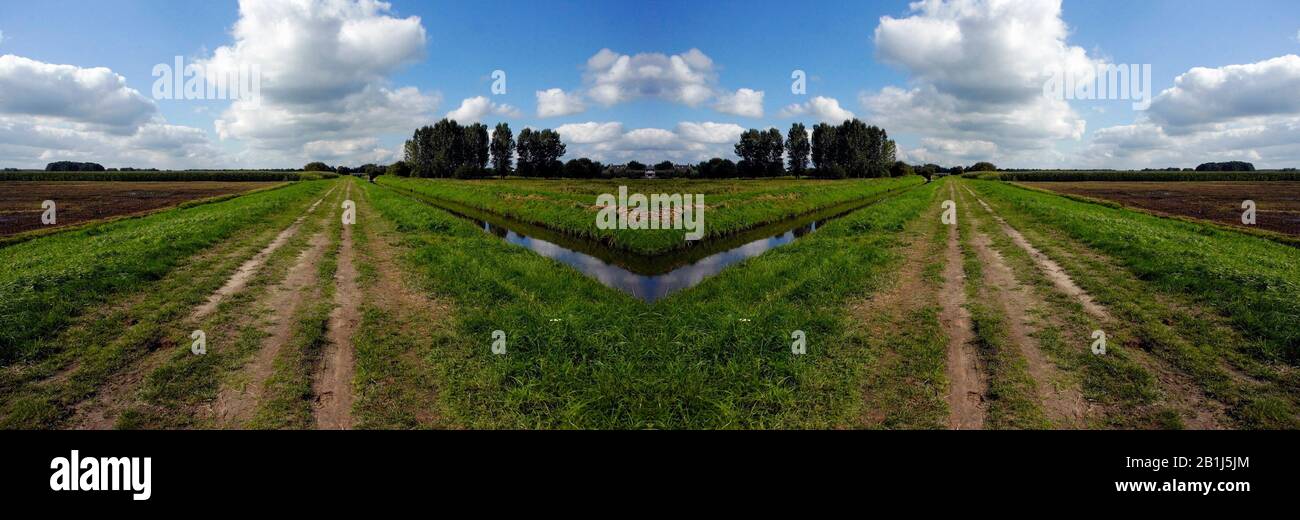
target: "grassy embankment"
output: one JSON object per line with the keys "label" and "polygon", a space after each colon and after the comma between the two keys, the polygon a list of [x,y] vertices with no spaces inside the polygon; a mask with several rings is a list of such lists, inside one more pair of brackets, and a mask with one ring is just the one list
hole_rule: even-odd
{"label": "grassy embankment", "polygon": [[469,182],[450,180],[416,179],[384,176],[379,178],[382,185],[414,192],[434,199],[494,213],[576,237],[598,241],[612,248],[648,255],[689,247],[691,242],[684,240],[685,230],[599,230],[594,224],[597,213],[596,198],[601,194],[618,195],[620,186],[628,186],[628,194],[704,194],[704,239],[721,237],[839,204],[870,199],[890,191],[912,187],[923,182],[918,176],[889,179],[826,181],[773,180],[769,181],[605,180],[578,181],[490,180]]}

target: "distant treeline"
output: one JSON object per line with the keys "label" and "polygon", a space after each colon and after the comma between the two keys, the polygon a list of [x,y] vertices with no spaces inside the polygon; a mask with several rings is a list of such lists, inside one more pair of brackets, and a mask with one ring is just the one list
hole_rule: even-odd
{"label": "distant treeline", "polygon": [[323,172],[264,171],[243,171],[239,170],[205,171],[188,170],[186,171],[20,171],[16,172],[8,171],[0,173],[0,181],[152,181],[163,182],[196,181],[259,182],[276,182],[319,179],[337,177],[335,173]]}
{"label": "distant treeline", "polygon": [[1098,171],[1068,170],[1055,171],[1045,170],[1043,171],[1001,171],[996,173],[968,174],[976,177],[1021,182],[1067,182],[1090,181],[1286,181],[1300,181],[1300,171],[1127,171],[1105,170]]}

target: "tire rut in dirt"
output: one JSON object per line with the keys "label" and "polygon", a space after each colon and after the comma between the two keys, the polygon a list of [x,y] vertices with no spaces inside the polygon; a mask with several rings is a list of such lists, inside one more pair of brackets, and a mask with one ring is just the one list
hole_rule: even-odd
{"label": "tire rut in dirt", "polygon": [[214,312],[223,300],[241,291],[261,268],[272,254],[294,237],[307,217],[314,212],[321,203],[333,193],[333,186],[322,198],[313,204],[292,224],[281,232],[275,239],[253,257],[240,266],[227,282],[222,287],[212,294],[204,304],[198,307],[190,317],[191,321],[199,321]]}
{"label": "tire rut in dirt", "polygon": [[[269,320],[262,329],[265,336],[253,357],[240,370],[241,381],[224,383],[207,413],[218,426],[242,428],[253,416],[261,399],[265,383],[274,371],[275,360],[283,346],[290,341],[294,333],[294,317],[298,309],[309,300],[310,290],[315,286],[317,278],[317,264],[324,256],[330,241],[327,226],[323,226],[310,239],[306,248],[297,257],[286,275],[254,308],[269,312]],[[321,221],[327,221],[334,213],[328,213]]]}
{"label": "tire rut in dirt", "polygon": [[[949,339],[947,359],[948,365],[950,419],[949,424],[950,429],[983,429],[985,414],[984,396],[987,384],[979,364],[978,354],[972,344],[973,332],[971,315],[966,307],[966,283],[962,261],[963,257],[957,225],[949,225],[943,280],[940,297],[941,307],[940,320]],[[956,200],[955,187],[949,184],[950,200]]]}
{"label": "tire rut in dirt", "polygon": [[[337,269],[335,275],[334,309],[331,313],[328,328],[329,343],[325,347],[319,369],[314,379],[313,388],[315,398],[314,413],[317,429],[350,429],[352,425],[352,407],[354,399],[352,385],[355,368],[353,337],[360,321],[360,302],[362,297],[358,285],[358,273],[353,242],[353,225],[344,225],[341,232]],[[351,180],[344,198],[351,200]],[[363,216],[357,218],[369,218],[369,215]]]}
{"label": "tire rut in dirt", "polygon": [[[1134,356],[1138,364],[1154,376],[1163,392],[1165,401],[1176,409],[1187,426],[1192,429],[1225,429],[1231,423],[1224,404],[1208,396],[1202,386],[1186,374],[1150,353],[1136,348],[1127,351]],[[970,188],[963,188],[976,200],[986,213],[997,222],[999,228],[1008,239],[1030,256],[1041,273],[1054,285],[1057,290],[1078,302],[1086,312],[1104,323],[1117,324],[1116,318],[1107,308],[1094,300],[1091,295],[1075,282],[1068,272],[1049,256],[1037,248],[1019,231],[1012,226]]]}
{"label": "tire rut in dirt", "polygon": [[[120,372],[95,392],[94,396],[74,404],[72,416],[66,423],[66,428],[84,430],[102,430],[114,428],[120,413],[136,401],[136,393],[150,373],[165,364],[174,351],[170,348],[156,348]],[[268,257],[296,235],[302,223],[325,200],[333,193],[333,187],[305,210],[303,214],[281,232],[266,246],[239,267],[236,272],[222,287],[212,294],[200,308],[212,304],[211,310],[196,311],[189,316],[188,321],[195,322],[215,311],[220,302],[242,291],[250,279],[261,270]]]}
{"label": "tire rut in dirt", "polygon": [[[1038,331],[1032,317],[1034,309],[1042,309],[1045,305],[1028,286],[1019,280],[1001,253],[994,248],[992,239],[981,231],[978,224],[972,227],[977,230],[970,242],[980,262],[990,303],[1006,317],[1008,339],[1014,344],[1025,361],[1028,374],[1034,380],[1038,400],[1048,420],[1054,428],[1084,428],[1091,413],[1091,407],[1076,384],[1068,380],[1043,351],[1035,335]],[[972,218],[979,222],[976,212],[971,212]]]}

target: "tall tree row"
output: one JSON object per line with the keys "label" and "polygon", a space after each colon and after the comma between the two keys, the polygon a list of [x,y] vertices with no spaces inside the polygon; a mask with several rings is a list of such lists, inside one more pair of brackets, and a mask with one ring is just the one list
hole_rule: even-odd
{"label": "tall tree row", "polygon": [[564,166],[559,160],[566,152],[566,146],[560,138],[558,132],[550,129],[544,129],[539,131],[526,128],[520,132],[516,141],[516,150],[518,157],[518,175],[526,177],[556,177],[562,174]]}
{"label": "tall tree row", "polygon": [[491,147],[487,126],[480,123],[461,125],[454,120],[444,119],[432,125],[417,129],[412,138],[404,144],[404,161],[415,177],[477,177],[485,174]]}
{"label": "tall tree row", "polygon": [[822,123],[815,125],[813,129],[810,149],[811,159],[818,171],[818,176],[831,177],[888,177],[896,160],[896,146],[885,130],[875,126],[869,126],[856,118],[837,125]]}
{"label": "tall tree row", "polygon": [[779,176],[784,174],[784,140],[779,130],[773,128],[766,131],[751,129],[743,133],[734,148],[736,154],[742,160],[736,165],[739,175],[751,177]]}

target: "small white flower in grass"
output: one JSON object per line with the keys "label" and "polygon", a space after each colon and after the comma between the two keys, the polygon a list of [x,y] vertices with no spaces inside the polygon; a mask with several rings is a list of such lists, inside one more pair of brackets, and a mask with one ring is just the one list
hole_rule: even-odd
{"label": "small white flower in grass", "polygon": [[745,318],[740,318],[739,321],[742,322],[747,322],[745,323],[751,322],[751,319]]}
{"label": "small white flower in grass", "polygon": [[559,322],[563,320],[558,318],[554,318],[549,320],[551,322]]}

